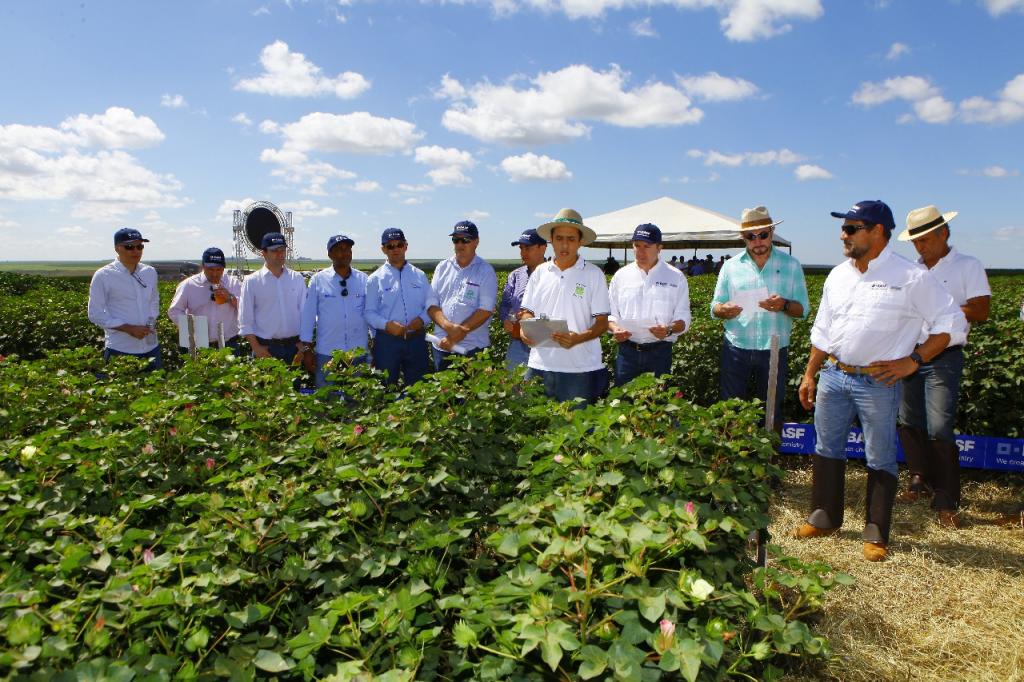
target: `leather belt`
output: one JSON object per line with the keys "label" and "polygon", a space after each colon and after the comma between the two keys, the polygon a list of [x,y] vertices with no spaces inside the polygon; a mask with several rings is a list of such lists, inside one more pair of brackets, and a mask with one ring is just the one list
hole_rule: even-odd
{"label": "leather belt", "polygon": [[867,366],[855,366],[840,362],[834,355],[829,355],[829,360],[833,362],[837,368],[846,373],[857,375],[869,375],[873,374],[874,370]]}
{"label": "leather belt", "polygon": [[274,346],[293,345],[299,342],[299,336],[293,336],[291,337],[276,339],[269,339],[257,337],[257,341],[262,345],[276,345]]}
{"label": "leather belt", "polygon": [[937,360],[943,356],[947,354],[959,353],[963,352],[963,345],[957,345],[948,347],[939,353],[926,363],[923,364],[929,364],[933,363]]}
{"label": "leather belt", "polygon": [[652,351],[667,345],[671,345],[671,343],[667,341],[659,341],[641,344],[628,340],[622,342],[640,352]]}

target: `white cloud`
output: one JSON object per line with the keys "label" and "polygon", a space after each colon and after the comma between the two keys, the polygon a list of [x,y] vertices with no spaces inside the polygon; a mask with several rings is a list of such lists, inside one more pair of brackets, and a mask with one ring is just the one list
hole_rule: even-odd
{"label": "white cloud", "polygon": [[[704,115],[681,90],[659,82],[651,81],[631,89],[626,88],[629,74],[616,65],[603,72],[578,63],[553,72],[543,72],[529,80],[529,87],[516,88],[517,77],[497,86],[485,80],[466,89],[467,99],[453,102],[443,116],[442,123],[449,130],[469,135],[483,141],[525,145],[563,142],[588,135],[591,130],[584,121],[597,121],[621,127],[667,126],[697,123]],[[445,90],[451,92],[460,92],[450,83]]]}
{"label": "white cloud", "polygon": [[161,106],[169,108],[183,108],[187,106],[187,103],[183,95],[179,94],[172,95],[170,94],[163,94],[161,98]]}
{"label": "white cloud", "polygon": [[428,176],[434,184],[439,186],[450,185],[463,185],[472,182],[465,172],[476,166],[476,161],[470,153],[456,148],[445,148],[438,146],[422,146],[416,148],[414,159],[417,163],[431,166],[432,170],[428,171]]}
{"label": "white cloud", "polygon": [[337,215],[339,211],[333,207],[321,206],[311,200],[305,199],[294,202],[289,202],[284,210],[290,210],[295,218],[303,218],[326,217]]}
{"label": "white cloud", "polygon": [[[852,97],[853,103],[869,108],[897,99],[911,103],[916,117],[924,122],[936,124],[949,122],[954,118],[956,111],[955,105],[941,96],[940,90],[927,79],[919,76],[901,76],[888,79],[880,83],[864,82]],[[906,122],[913,120],[911,116],[905,114],[899,122]]]}
{"label": "white cloud", "polygon": [[246,127],[253,125],[253,121],[243,112],[241,112],[232,117],[232,121]]}
{"label": "white cloud", "polygon": [[275,134],[279,133],[281,129],[279,124],[272,120],[267,119],[260,122],[259,127],[259,132],[266,134]]}
{"label": "white cloud", "polygon": [[794,170],[794,174],[797,180],[801,181],[818,180],[825,180],[832,179],[833,175],[827,170],[817,165],[809,164],[801,164]]}
{"label": "white cloud", "polygon": [[993,234],[993,239],[1000,241],[1012,241],[1017,242],[1024,238],[1024,225],[1018,226],[1006,226],[996,229]]}
{"label": "white cloud", "polygon": [[388,154],[411,151],[414,144],[424,136],[414,124],[400,119],[375,117],[366,112],[355,112],[347,114],[335,114],[316,112],[305,115],[297,121],[278,128],[284,137],[284,148],[306,152],[311,151],[365,154]]}
{"label": "white cloud", "polygon": [[412,185],[402,183],[397,185],[397,189],[403,192],[420,193],[433,191],[434,186],[428,184]]}
{"label": "white cloud", "polygon": [[1014,11],[1024,12],[1024,0],[984,0],[984,4],[991,15],[997,17],[1009,12]]}
{"label": "white cloud", "polygon": [[227,199],[222,202],[218,208],[214,218],[216,222],[222,223],[233,219],[233,214],[234,210],[243,210],[248,206],[258,200],[251,197],[246,197],[245,199],[239,200]]}
{"label": "white cloud", "polygon": [[56,231],[60,235],[72,237],[82,236],[86,233],[85,229],[79,225],[75,225],[71,226],[58,227]]}
{"label": "white cloud", "polygon": [[1003,178],[1016,176],[1020,175],[1018,170],[1009,170],[1001,166],[993,165],[982,169],[982,174],[987,177],[994,178]]}
{"label": "white cloud", "polygon": [[400,202],[404,205],[419,205],[424,202],[424,198],[421,196],[414,196],[410,197],[407,197]]}
{"label": "white cloud", "polygon": [[359,73],[348,71],[339,74],[333,78],[322,75],[322,68],[307,60],[302,53],[291,51],[285,42],[278,40],[263,48],[260,58],[264,73],[254,78],[240,80],[235,86],[236,90],[277,96],[304,97],[332,94],[341,99],[351,99],[357,97],[370,88],[370,82]]}
{"label": "white cloud", "polygon": [[999,93],[998,99],[993,101],[982,97],[972,97],[960,102],[960,116],[966,123],[982,123],[1005,124],[1013,123],[1024,119],[1024,72],[1009,81]]}
{"label": "white cloud", "polygon": [[262,6],[252,12],[252,16],[257,16],[270,15],[270,11],[268,7]]}
{"label": "white cloud", "polygon": [[886,60],[895,60],[904,55],[909,54],[911,50],[906,44],[898,42],[894,42],[890,47],[886,55]]}
{"label": "white cloud", "polygon": [[551,181],[559,181],[571,179],[572,174],[567,168],[564,162],[543,155],[539,156],[533,153],[527,153],[522,155],[507,157],[501,161],[501,168],[508,176],[511,181],[515,182],[532,180]]}
{"label": "white cloud", "polygon": [[647,38],[659,37],[657,31],[653,28],[651,18],[646,16],[645,18],[635,21],[630,24],[630,30],[635,36]]}
{"label": "white cloud", "polygon": [[490,217],[490,213],[485,211],[479,210],[471,210],[465,214],[466,218],[467,219],[475,222],[484,220]]}
{"label": "white cloud", "polygon": [[691,158],[702,158],[705,166],[719,166],[736,167],[743,166],[790,165],[801,162],[805,157],[786,148],[778,150],[770,150],[759,152],[724,153],[716,150],[705,151],[694,149],[689,150],[686,155]]}
{"label": "white cloud", "polygon": [[344,169],[338,168],[327,162],[310,160],[305,153],[292,149],[264,149],[259,157],[262,162],[278,166],[271,171],[271,175],[291,184],[299,184],[306,183],[306,187],[300,191],[304,194],[322,196],[327,194],[324,185],[331,180],[350,180],[358,177],[355,173]]}
{"label": "white cloud", "polygon": [[728,78],[713,71],[699,76],[693,76],[677,77],[677,83],[691,97],[708,101],[732,101],[745,99],[758,94],[758,87],[754,84],[741,78]]}
{"label": "white cloud", "polygon": [[12,220],[6,219],[2,216],[0,216],[0,229],[7,229],[20,227],[20,224]]}
{"label": "white cloud", "polygon": [[375,181],[364,181],[360,181],[351,186],[352,190],[357,192],[364,193],[374,192],[380,190],[381,186],[379,182]]}
{"label": "white cloud", "polygon": [[433,93],[435,99],[448,99],[457,100],[464,99],[467,95],[466,91],[459,81],[451,77],[446,72],[442,77],[440,86]]}

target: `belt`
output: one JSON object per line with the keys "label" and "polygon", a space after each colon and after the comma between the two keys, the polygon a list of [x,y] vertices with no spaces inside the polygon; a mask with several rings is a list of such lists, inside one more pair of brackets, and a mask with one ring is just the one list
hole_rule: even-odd
{"label": "belt", "polygon": [[948,347],[939,353],[926,363],[923,364],[929,364],[933,363],[940,358],[946,354],[961,353],[963,352],[963,345],[956,345]]}
{"label": "belt", "polygon": [[293,345],[299,342],[299,336],[293,336],[291,337],[276,339],[269,339],[257,337],[257,341],[262,345]]}
{"label": "belt", "polygon": [[659,341],[641,344],[628,340],[622,342],[640,352],[652,351],[667,345],[671,345],[671,343],[667,341]]}
{"label": "belt", "polygon": [[849,365],[841,362],[833,355],[829,355],[829,360],[835,363],[835,366],[842,371],[849,374],[862,375],[870,375],[875,371],[866,366],[859,366]]}

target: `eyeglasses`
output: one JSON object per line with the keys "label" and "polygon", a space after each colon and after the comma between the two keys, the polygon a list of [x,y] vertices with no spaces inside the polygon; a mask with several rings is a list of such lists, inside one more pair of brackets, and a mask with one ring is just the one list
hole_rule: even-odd
{"label": "eyeglasses", "polygon": [[853,236],[857,232],[861,230],[870,230],[874,225],[858,225],[847,223],[841,226],[841,230],[848,236]]}
{"label": "eyeglasses", "polygon": [[765,231],[758,233],[752,233],[744,232],[743,235],[744,239],[748,241],[763,240],[768,239],[771,235],[771,231]]}
{"label": "eyeglasses", "polygon": [[145,243],[140,243],[138,244],[124,244],[122,245],[124,249],[129,251],[138,250],[142,251],[145,247]]}
{"label": "eyeglasses", "polygon": [[473,241],[471,238],[459,237],[452,237],[452,244],[461,244],[463,245],[471,243]]}
{"label": "eyeglasses", "polygon": [[347,278],[341,278],[339,275],[339,281],[341,288],[342,286],[341,295],[343,297],[347,297],[349,293],[347,287]]}
{"label": "eyeglasses", "polygon": [[385,250],[394,250],[402,248],[407,244],[404,242],[390,242],[384,245]]}

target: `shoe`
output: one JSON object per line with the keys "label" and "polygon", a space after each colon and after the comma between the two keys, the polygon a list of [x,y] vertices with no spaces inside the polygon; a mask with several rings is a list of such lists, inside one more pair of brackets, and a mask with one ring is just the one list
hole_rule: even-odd
{"label": "shoe", "polygon": [[913,474],[910,479],[908,488],[899,494],[898,500],[902,502],[915,502],[919,500],[926,499],[932,496],[932,490],[924,481],[921,475],[917,474]]}
{"label": "shoe", "polygon": [[881,543],[864,542],[863,547],[863,551],[864,557],[867,561],[876,562],[882,561],[886,559],[888,554],[886,545]]}
{"label": "shoe", "polygon": [[803,539],[825,537],[833,535],[839,531],[840,527],[830,528],[819,528],[808,523],[805,523],[795,529],[792,536],[797,539]]}
{"label": "shoe", "polygon": [[951,510],[939,510],[937,513],[937,521],[940,526],[955,529],[960,529],[962,525],[959,514],[958,512]]}
{"label": "shoe", "polygon": [[1003,526],[1009,528],[1015,527],[1024,529],[1024,510],[1016,514],[1006,514],[1002,515],[995,521],[995,525]]}

